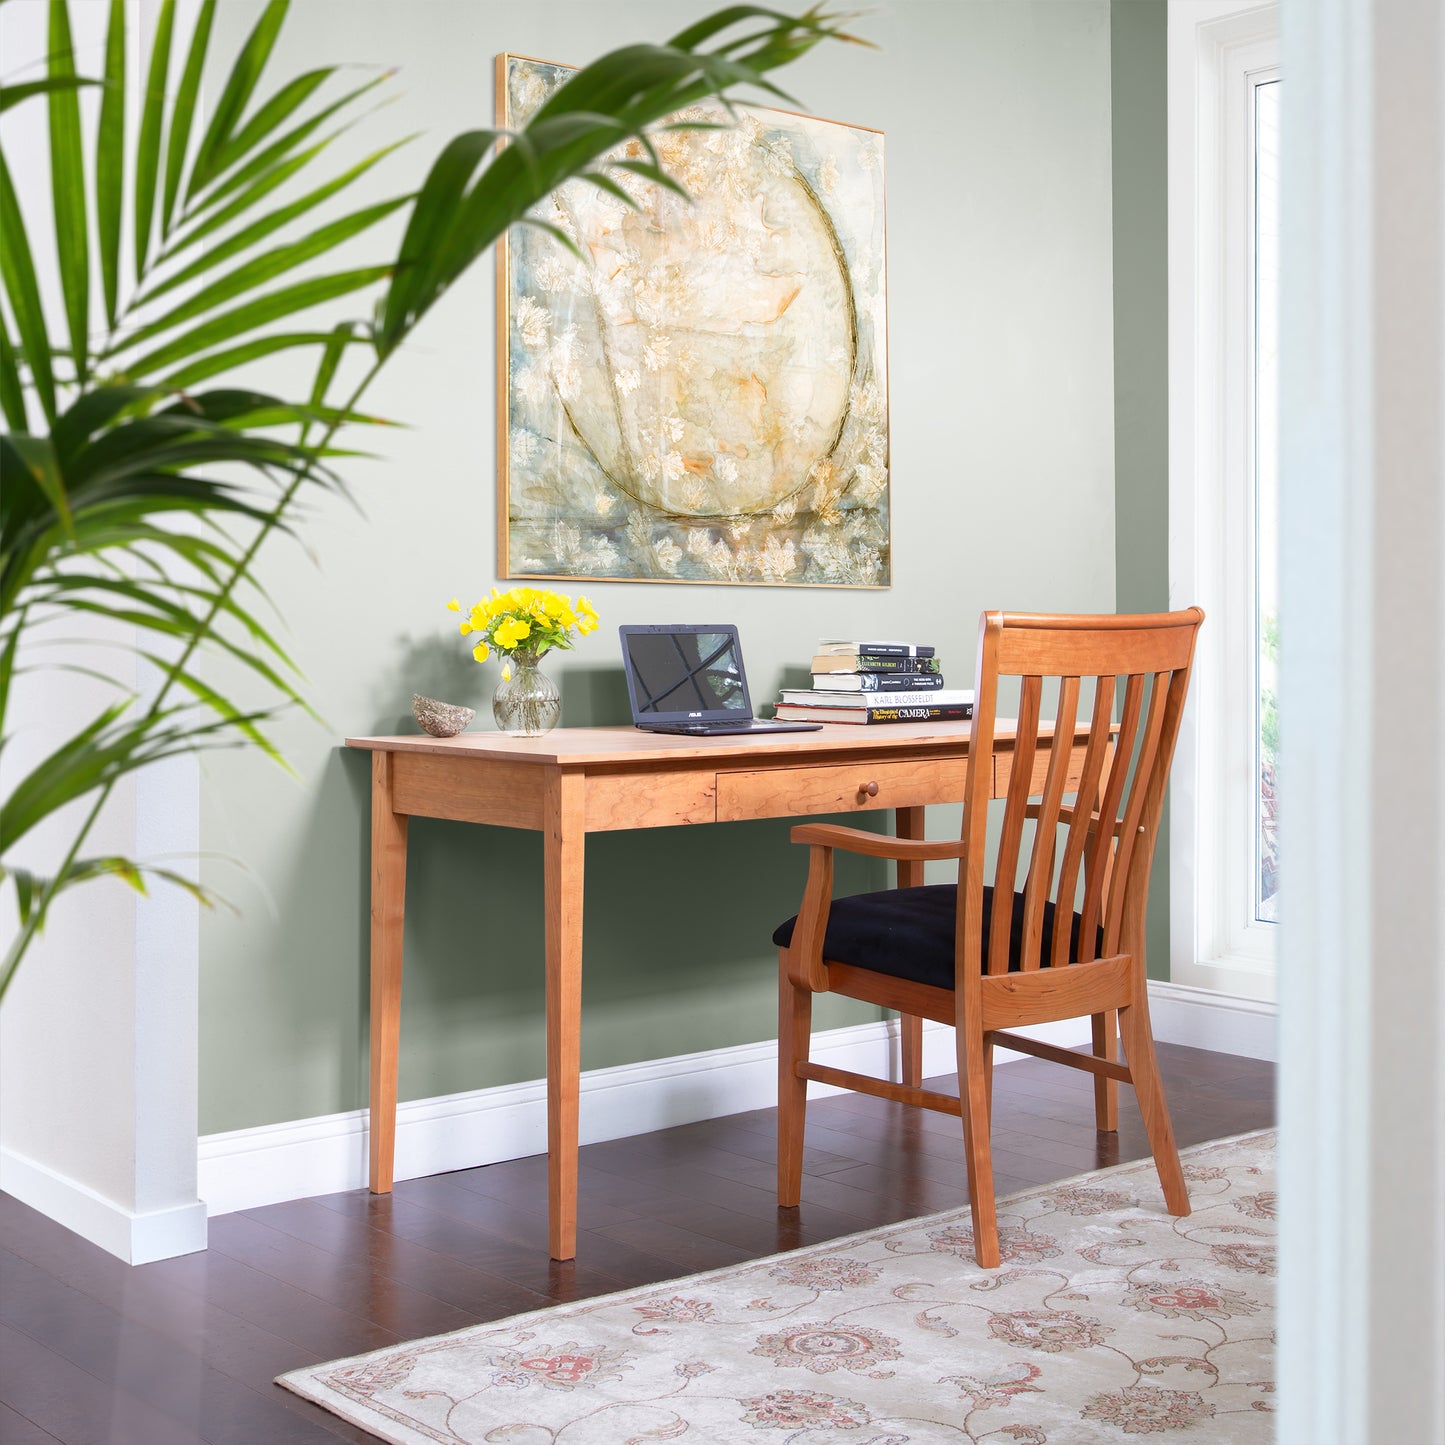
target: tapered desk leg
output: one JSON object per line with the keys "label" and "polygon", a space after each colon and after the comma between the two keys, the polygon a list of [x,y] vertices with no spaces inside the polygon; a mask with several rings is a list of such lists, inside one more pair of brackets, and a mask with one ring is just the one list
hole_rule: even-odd
{"label": "tapered desk leg", "polygon": [[393,1184],[407,847],[408,818],[393,811],[392,778],[393,754],[378,750],[372,754],[372,829],[369,1132],[370,1191],[389,1193]]}
{"label": "tapered desk leg", "polygon": [[546,1025],[548,1132],[549,1240],[551,1258],[568,1261],[576,1256],[577,1202],[577,1165],[580,1061],[584,832],[584,778],[555,771],[548,775],[545,798],[545,852],[544,856]]}
{"label": "tapered desk leg", "polygon": [[[904,1013],[900,1018],[901,1068],[901,1083],[911,1087],[920,1087],[922,1082],[922,1018]],[[895,809],[895,835],[900,838],[913,840],[925,838],[925,807]],[[896,866],[898,887],[920,887],[924,881],[924,864],[917,861],[899,861]]]}

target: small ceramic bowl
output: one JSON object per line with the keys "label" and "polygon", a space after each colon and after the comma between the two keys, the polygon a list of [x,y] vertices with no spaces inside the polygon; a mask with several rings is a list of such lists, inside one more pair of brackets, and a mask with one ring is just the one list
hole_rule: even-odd
{"label": "small ceramic bowl", "polygon": [[435,737],[450,737],[463,733],[475,716],[475,710],[463,706],[449,704],[421,695],[413,695],[412,702],[413,716],[424,731]]}

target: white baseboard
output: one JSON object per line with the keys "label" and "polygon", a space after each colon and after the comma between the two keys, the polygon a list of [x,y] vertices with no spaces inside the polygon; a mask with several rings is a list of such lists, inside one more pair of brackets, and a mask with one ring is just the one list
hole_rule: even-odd
{"label": "white baseboard", "polygon": [[1156,1041],[1191,1046],[1207,1050],[1272,1061],[1276,1060],[1276,1007],[1273,1002],[1153,980],[1149,985],[1149,1000],[1152,1028]]}
{"label": "white baseboard", "polygon": [[[776,1104],[776,1042],[770,1041],[585,1072],[581,1080],[580,1142],[600,1142]],[[199,1190],[210,1215],[364,1187],[367,1181],[367,1113],[357,1111],[206,1136],[199,1143]],[[546,1082],[539,1080],[398,1105],[394,1175],[398,1180],[457,1170],[542,1153],[546,1148]],[[877,1022],[814,1035],[812,1058],[839,1068],[896,1077],[898,1047],[896,1022]],[[953,1031],[943,1025],[924,1025],[924,1073],[930,1075],[955,1072]],[[1086,1019],[1019,1031],[1067,1047],[1088,1038]],[[809,1095],[820,1097],[840,1091],[814,1083]],[[999,1049],[997,1063],[1020,1056]]]}
{"label": "white baseboard", "polygon": [[[599,1142],[774,1105],[776,1097],[776,1043],[764,1042],[585,1072],[581,1080],[580,1142]],[[206,1136],[199,1144],[199,1191],[211,1215],[360,1188],[367,1183],[367,1112],[357,1111]],[[546,1082],[537,1080],[398,1105],[395,1175],[398,1181],[544,1153],[546,1146]],[[1263,1059],[1275,1059],[1275,1007],[1265,1002],[1155,981],[1149,985],[1152,1022],[1157,1040]],[[898,1047],[896,1022],[877,1022],[814,1035],[813,1058],[836,1067],[896,1078]],[[955,1072],[953,1032],[943,1025],[924,1024],[924,1073],[929,1076]],[[1019,1031],[1066,1048],[1085,1043],[1089,1036],[1086,1018]],[[809,1096],[822,1097],[839,1090],[814,1083]],[[996,1063],[1021,1057],[1001,1048]]]}
{"label": "white baseboard", "polygon": [[126,1262],[137,1265],[204,1250],[207,1245],[207,1211],[201,1200],[159,1211],[135,1214],[91,1189],[9,1149],[0,1149],[0,1189]]}

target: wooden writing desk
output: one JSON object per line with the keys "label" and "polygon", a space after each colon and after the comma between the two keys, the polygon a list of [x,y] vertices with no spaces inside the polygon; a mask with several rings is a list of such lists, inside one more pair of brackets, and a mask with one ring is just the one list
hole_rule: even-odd
{"label": "wooden writing desk", "polygon": [[[536,830],[544,834],[545,960],[550,1252],[559,1261],[575,1257],[584,855],[586,833],[763,818],[894,810],[898,836],[922,838],[925,805],[963,800],[970,722],[824,726],[823,731],[706,739],[650,734],[630,727],[559,729],[540,739],[517,739],[491,732],[438,740],[424,735],[349,738],[347,744],[373,753],[370,1070],[370,1188],[389,1193],[393,1178],[408,818],[422,816]],[[921,1024],[916,1018],[903,1024],[903,1079],[916,1085],[921,1080]],[[993,764],[993,795],[1001,796],[1008,783],[1011,738],[1001,722]],[[899,864],[899,886],[922,883],[922,864]],[[1041,788],[1050,755],[1045,747],[1037,754],[1034,785]]]}

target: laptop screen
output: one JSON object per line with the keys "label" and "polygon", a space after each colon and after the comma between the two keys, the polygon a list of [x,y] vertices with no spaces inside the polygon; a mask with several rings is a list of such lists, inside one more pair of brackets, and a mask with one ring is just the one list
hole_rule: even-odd
{"label": "laptop screen", "polygon": [[749,717],[751,710],[736,629],[732,625],[710,626],[621,626],[624,664],[635,722],[645,718],[654,721],[681,721]]}

